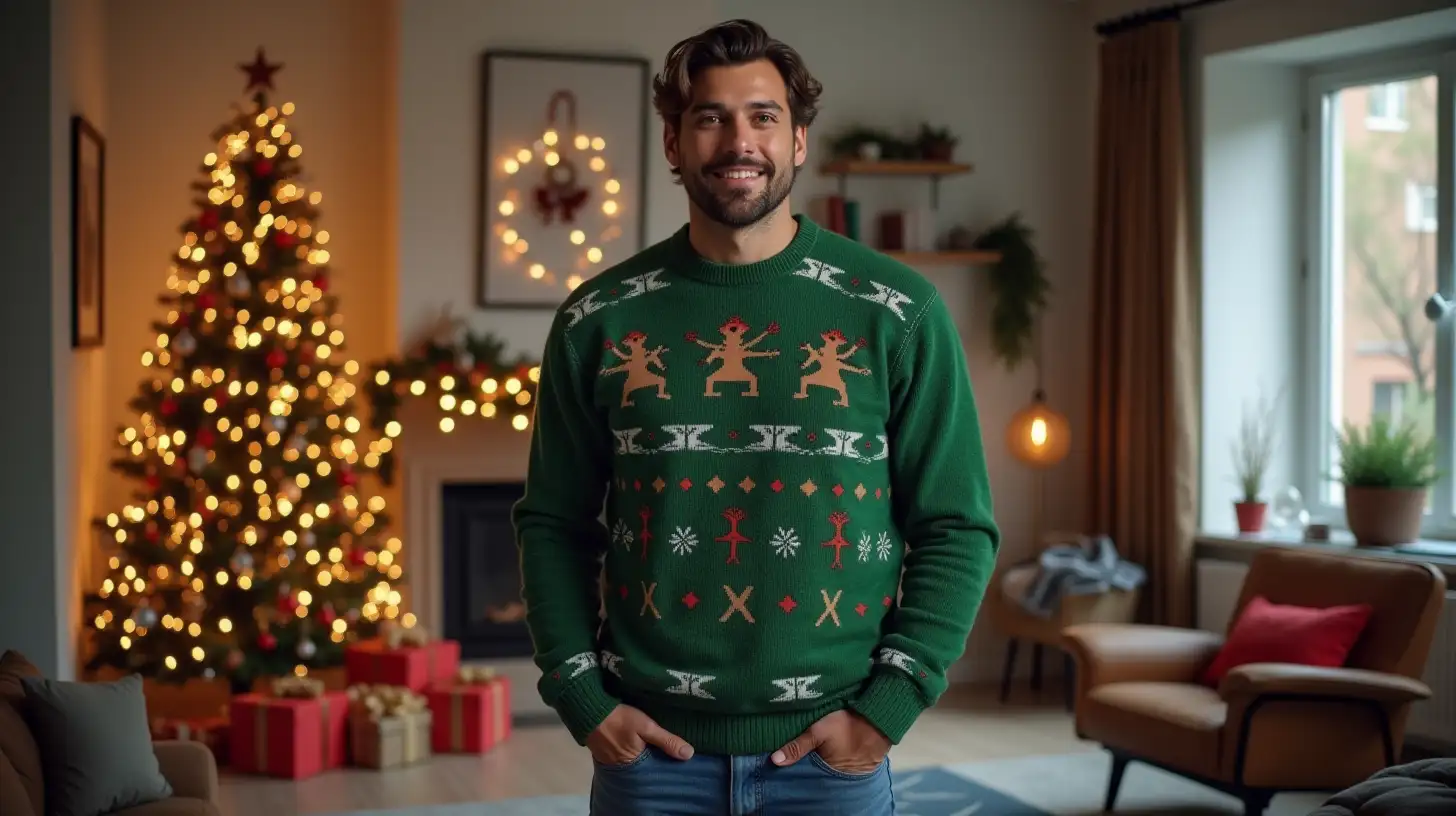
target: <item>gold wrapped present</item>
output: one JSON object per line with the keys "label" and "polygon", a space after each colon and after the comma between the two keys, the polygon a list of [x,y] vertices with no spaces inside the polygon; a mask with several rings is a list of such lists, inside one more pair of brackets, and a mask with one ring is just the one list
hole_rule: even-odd
{"label": "gold wrapped present", "polygon": [[358,766],[381,769],[413,764],[429,757],[431,753],[430,740],[432,717],[425,697],[401,686],[356,684],[347,690],[350,703],[350,731],[353,762]]}

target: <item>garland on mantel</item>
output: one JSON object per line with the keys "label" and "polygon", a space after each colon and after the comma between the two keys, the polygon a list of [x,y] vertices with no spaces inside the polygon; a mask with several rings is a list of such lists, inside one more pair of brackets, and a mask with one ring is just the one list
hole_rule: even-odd
{"label": "garland on mantel", "polygon": [[478,334],[465,329],[462,321],[445,316],[438,329],[403,356],[390,357],[371,363],[366,389],[371,406],[371,426],[381,433],[378,473],[385,484],[393,484],[395,461],[394,441],[403,431],[397,413],[405,398],[423,399],[438,406],[441,415],[437,427],[446,434],[454,430],[458,421],[508,419],[515,431],[529,429],[539,382],[539,362],[523,354],[507,361],[504,342],[489,332]]}

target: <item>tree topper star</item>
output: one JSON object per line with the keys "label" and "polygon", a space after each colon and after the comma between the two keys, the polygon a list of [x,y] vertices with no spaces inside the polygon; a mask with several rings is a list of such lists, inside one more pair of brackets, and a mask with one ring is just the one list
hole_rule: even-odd
{"label": "tree topper star", "polygon": [[283,67],[283,63],[267,63],[264,54],[264,49],[260,46],[257,51],[255,59],[251,64],[239,64],[238,68],[248,74],[249,82],[245,89],[250,91],[256,88],[273,88],[273,74]]}

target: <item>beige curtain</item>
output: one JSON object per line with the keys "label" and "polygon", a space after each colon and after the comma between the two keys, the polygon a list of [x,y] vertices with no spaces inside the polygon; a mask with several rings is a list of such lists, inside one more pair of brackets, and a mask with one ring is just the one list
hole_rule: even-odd
{"label": "beige curtain", "polygon": [[1111,37],[1101,43],[1098,117],[1093,280],[1091,401],[1089,429],[1092,530],[1110,535],[1124,557],[1142,565],[1148,573],[1140,615],[1144,621],[1179,626],[1192,625],[1192,555],[1197,503],[1197,336],[1194,324],[1197,295],[1188,258],[1183,93],[1179,22],[1155,22]]}

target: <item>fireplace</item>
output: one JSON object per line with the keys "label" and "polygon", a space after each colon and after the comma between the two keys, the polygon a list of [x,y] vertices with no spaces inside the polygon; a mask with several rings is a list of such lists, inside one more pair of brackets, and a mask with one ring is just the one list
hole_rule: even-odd
{"label": "fireplace", "polygon": [[513,505],[523,495],[524,487],[520,482],[445,482],[441,487],[442,568],[441,573],[443,628],[446,637],[460,642],[462,659],[529,658],[533,652],[520,593],[519,560],[510,513]]}

